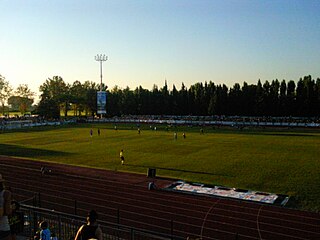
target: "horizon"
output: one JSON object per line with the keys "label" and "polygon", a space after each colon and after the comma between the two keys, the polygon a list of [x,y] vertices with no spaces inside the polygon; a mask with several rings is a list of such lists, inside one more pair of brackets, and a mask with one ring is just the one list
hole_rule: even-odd
{"label": "horizon", "polygon": [[320,2],[315,0],[229,1],[189,0],[157,1],[143,0],[139,1],[127,0],[90,1],[80,0],[63,1],[17,0],[8,1],[4,0],[0,4],[3,13],[0,17],[0,28],[4,34],[0,40],[1,51],[0,60],[0,73],[16,89],[19,84],[26,84],[39,98],[39,87],[49,78],[60,75],[66,83],[91,81],[100,84],[100,65],[94,58],[98,54],[108,55],[108,60],[103,63],[103,82],[111,89],[115,86],[133,89],[139,86],[151,90],[154,84],[161,88],[166,82],[170,90],[174,84],[178,90],[183,82],[187,88],[196,83],[213,82],[218,85],[223,83],[230,88],[236,83],[256,84],[260,78],[261,82],[276,80],[297,81],[305,76],[320,77],[320,70],[318,66],[320,59],[319,41],[320,37]]}
{"label": "horizon", "polygon": [[[194,85],[199,83],[204,84],[212,82],[213,83],[217,86],[219,85],[223,86],[224,84],[228,89],[228,91],[233,88],[235,84],[239,84],[242,88],[245,82],[249,85],[257,85],[260,80],[262,85],[268,81],[271,85],[272,81],[279,80],[277,81],[281,84],[282,80],[286,82],[286,84],[290,81],[294,81],[295,84],[297,84],[299,80],[304,78],[305,77],[311,76],[311,79],[316,81],[316,80],[320,79],[320,75],[319,77],[314,77],[309,74],[309,75],[298,77],[300,78],[295,80],[291,79],[278,79],[278,78],[270,80],[264,80],[259,79],[255,82],[253,82],[249,83],[245,81],[241,83],[239,82],[234,82],[232,86],[228,86],[227,84],[223,83],[216,84],[216,83],[210,80],[211,81],[197,82],[193,83],[189,86],[185,86],[188,91],[192,85],[193,87]],[[122,90],[129,87],[129,91],[133,91],[141,86],[142,88],[151,92],[154,86],[156,86],[159,90],[163,87],[164,87],[167,80],[165,78],[163,85],[161,86],[154,84],[153,83],[153,87],[149,89],[142,86],[141,85],[131,88],[128,86],[124,87],[120,87],[116,85],[111,87],[108,86],[107,90],[105,91],[113,91],[111,90],[117,87]],[[41,94],[40,92],[36,93],[33,99],[34,101],[33,105],[37,105],[38,104],[40,100]],[[180,87],[175,84],[173,84],[171,88],[168,84],[167,86],[169,92],[173,90],[173,86],[175,86],[176,90],[180,92],[183,83],[183,81],[180,85]],[[46,79],[51,79],[56,76],[52,76],[54,77],[49,77]],[[81,82],[82,85],[85,82]],[[9,84],[11,85],[10,81]],[[57,76],[60,77],[62,76]],[[15,90],[14,88],[13,91]]]}

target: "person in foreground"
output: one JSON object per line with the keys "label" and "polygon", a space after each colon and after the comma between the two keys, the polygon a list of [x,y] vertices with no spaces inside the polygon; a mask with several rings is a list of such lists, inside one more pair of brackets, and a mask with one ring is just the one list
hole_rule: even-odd
{"label": "person in foreground", "polygon": [[14,200],[11,201],[11,205],[12,213],[10,217],[9,215],[9,221],[11,232],[11,234],[12,240],[16,240],[17,238],[17,234],[23,232],[24,224],[24,216],[23,212],[19,211],[20,207],[20,206],[19,202],[18,202]]}
{"label": "person in foreground", "polygon": [[97,222],[98,215],[95,210],[91,210],[87,215],[86,221],[87,219],[87,224],[82,225],[79,229],[76,235],[75,240],[86,240],[93,239],[102,240],[102,231],[100,227]]}
{"label": "person in foreground", "polygon": [[11,234],[10,227],[9,223],[8,216],[11,215],[12,210],[11,209],[11,192],[7,190],[5,190],[4,183],[4,178],[3,180],[1,173],[0,175],[0,239],[3,240],[11,240]]}
{"label": "person in foreground", "polygon": [[50,240],[51,238],[51,233],[48,227],[48,222],[44,221],[42,221],[39,226],[40,226],[41,231],[40,232],[40,240]]}

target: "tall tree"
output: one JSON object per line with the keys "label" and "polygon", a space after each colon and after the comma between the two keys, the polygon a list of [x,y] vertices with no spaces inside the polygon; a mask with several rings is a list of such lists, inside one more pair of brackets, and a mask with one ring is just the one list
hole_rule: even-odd
{"label": "tall tree", "polygon": [[304,105],[306,109],[306,116],[314,116],[314,115],[316,111],[316,104],[317,100],[316,86],[315,82],[312,78],[311,75],[307,75],[309,76],[305,76],[303,80],[304,86],[304,99]]}
{"label": "tall tree", "polygon": [[8,81],[5,80],[5,76],[4,78],[1,74],[0,76],[0,100],[2,107],[2,115],[5,115],[5,104],[8,100],[9,98],[12,94],[12,90],[13,90]]}
{"label": "tall tree", "polygon": [[151,114],[159,115],[164,114],[163,111],[164,107],[162,103],[162,95],[160,90],[159,92],[158,86],[154,84],[153,87],[151,95],[151,101],[153,105],[153,107],[150,111],[150,115]]}
{"label": "tall tree", "polygon": [[122,113],[123,114],[136,114],[137,107],[135,97],[133,93],[128,86],[122,91],[121,105]]}
{"label": "tall tree", "polygon": [[300,78],[297,84],[296,91],[296,110],[294,115],[297,116],[304,116],[306,115],[306,111],[304,101],[305,103],[306,93],[304,88],[304,84],[302,78]]}
{"label": "tall tree", "polygon": [[211,106],[207,108],[210,110],[209,114],[214,115],[224,115],[227,111],[228,113],[228,98],[227,100],[228,93],[228,89],[224,83],[221,87],[221,85],[216,86],[216,90],[210,100],[209,106]]}
{"label": "tall tree", "polygon": [[264,115],[270,116],[273,110],[272,102],[271,98],[270,89],[271,88],[270,84],[268,80],[267,79],[263,85],[263,111]]}
{"label": "tall tree", "polygon": [[150,91],[146,89],[142,88],[142,86],[139,86],[139,87],[135,89],[134,93],[136,104],[136,113],[140,115],[145,115],[150,114],[152,108],[151,101]]}
{"label": "tall tree", "polygon": [[[40,92],[42,92],[38,108],[41,109],[41,114],[43,114],[43,116],[48,116],[51,118],[60,118],[60,109],[64,109],[66,115],[68,109],[69,101],[70,103],[69,94],[69,89],[70,89],[69,85],[65,83],[61,76],[55,76],[52,78],[48,78],[40,87]],[[50,110],[49,108],[47,112],[46,110],[46,105],[47,107],[50,103]],[[52,108],[58,108],[56,109],[52,110],[54,109]]]}
{"label": "tall tree", "polygon": [[243,109],[242,115],[248,116],[255,115],[254,112],[254,108],[256,101],[257,90],[257,86],[252,84],[250,85],[249,85],[245,82],[244,81],[242,88],[242,92],[243,100],[242,102],[243,106],[242,110]]}
{"label": "tall tree", "polygon": [[174,84],[171,92],[171,94],[170,103],[169,103],[171,107],[168,108],[171,108],[171,114],[176,115],[181,115],[181,110],[178,105],[179,97],[179,93],[176,88]]}
{"label": "tall tree", "polygon": [[82,110],[83,112],[85,108],[86,94],[86,90],[84,86],[82,85],[80,81],[74,81],[70,89],[70,94],[72,97],[72,106],[74,111],[74,115],[77,116],[79,115],[80,117]]}
{"label": "tall tree", "polygon": [[287,84],[287,104],[286,106],[287,110],[287,114],[290,116],[295,116],[296,112],[296,100],[295,93],[296,85],[294,81],[292,80],[290,80]]}
{"label": "tall tree", "polygon": [[287,98],[286,94],[287,90],[287,85],[285,80],[283,80],[280,85],[280,89],[279,102],[280,114],[281,112],[280,116],[286,116],[288,114],[287,103]]}
{"label": "tall tree", "polygon": [[107,109],[109,114],[113,116],[120,116],[121,108],[121,98],[122,92],[120,88],[116,85],[108,93],[109,99],[107,102]]}
{"label": "tall tree", "polygon": [[270,102],[271,106],[273,106],[270,110],[270,115],[273,116],[279,116],[280,111],[279,110],[279,94],[280,84],[278,80],[278,79],[274,80],[273,80],[270,87]]}
{"label": "tall tree", "polygon": [[184,84],[183,82],[179,91],[178,102],[178,106],[180,109],[181,110],[180,115],[189,115],[191,114],[189,100],[188,94],[188,90]]}
{"label": "tall tree", "polygon": [[194,115],[207,115],[208,106],[207,105],[204,101],[204,87],[202,83],[197,83],[193,85],[192,85],[189,90],[190,95],[193,97],[193,101],[192,112]]}
{"label": "tall tree", "polygon": [[171,114],[171,105],[169,108],[169,92],[167,82],[167,80],[165,80],[165,82],[164,86],[160,89],[160,93],[159,95],[161,99],[160,112],[160,114]]}
{"label": "tall tree", "polygon": [[237,84],[234,84],[233,88],[230,88],[229,93],[229,113],[232,115],[241,115],[242,113],[242,106],[241,101],[242,101],[241,97],[242,95],[241,88],[239,83],[235,83]]}
{"label": "tall tree", "polygon": [[257,84],[255,100],[254,111],[253,110],[252,115],[263,116],[264,114],[264,97],[262,84],[260,79],[259,79]]}
{"label": "tall tree", "polygon": [[315,86],[316,97],[315,110],[316,108],[315,115],[315,116],[320,117],[320,78],[317,78]]}
{"label": "tall tree", "polygon": [[[97,91],[99,90],[99,86],[95,83],[94,82],[86,81],[83,85],[84,89],[85,87],[86,95],[86,101],[85,99],[86,104],[86,108],[87,110],[90,114],[92,117],[97,111]],[[107,100],[108,102],[108,99]]]}
{"label": "tall tree", "polygon": [[36,94],[30,90],[27,84],[20,84],[17,88],[15,92],[15,93],[19,98],[19,109],[21,113],[21,114],[25,114],[27,112],[28,108],[30,108],[34,100],[33,96]]}

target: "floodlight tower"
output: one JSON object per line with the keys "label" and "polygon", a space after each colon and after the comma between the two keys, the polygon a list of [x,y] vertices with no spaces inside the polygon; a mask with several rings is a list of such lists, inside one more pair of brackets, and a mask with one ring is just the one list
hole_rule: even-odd
{"label": "floodlight tower", "polygon": [[100,118],[102,118],[103,114],[106,114],[106,91],[102,91],[102,62],[107,61],[108,57],[106,55],[98,54],[95,56],[95,60],[100,62],[100,76],[101,80],[100,85],[100,91],[97,92],[97,114],[100,114]]}
{"label": "floodlight tower", "polygon": [[108,60],[108,56],[104,55],[106,54],[101,55],[103,54],[98,54],[95,56],[95,60],[100,62],[100,76],[101,80],[100,85],[100,91],[102,91],[102,62],[106,61]]}

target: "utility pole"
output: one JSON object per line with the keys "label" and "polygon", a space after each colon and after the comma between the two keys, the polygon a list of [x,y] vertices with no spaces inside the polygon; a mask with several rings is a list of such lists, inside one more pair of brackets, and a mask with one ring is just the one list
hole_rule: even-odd
{"label": "utility pole", "polygon": [[95,56],[95,60],[100,62],[100,76],[101,80],[100,85],[100,91],[102,91],[102,76],[103,78],[102,73],[102,62],[106,61],[108,60],[108,56],[104,55],[106,54],[101,55],[103,54],[98,54]]}

